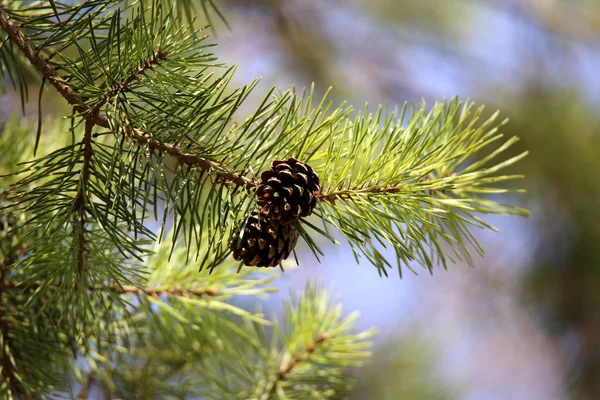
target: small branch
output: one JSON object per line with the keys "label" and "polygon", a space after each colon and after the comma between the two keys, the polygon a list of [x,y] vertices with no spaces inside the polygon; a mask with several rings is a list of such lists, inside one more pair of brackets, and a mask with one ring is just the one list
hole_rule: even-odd
{"label": "small branch", "polygon": [[379,187],[369,189],[359,188],[355,189],[341,190],[335,191],[325,194],[321,194],[319,197],[319,201],[334,204],[339,200],[343,201],[350,200],[355,197],[362,195],[380,195],[395,194],[400,192],[404,190],[404,187],[397,185],[393,185],[395,186]]}
{"label": "small branch", "polygon": [[182,162],[190,166],[196,167],[209,172],[211,171],[218,175],[218,181],[221,183],[230,183],[247,188],[249,190],[253,190],[257,187],[255,181],[240,174],[227,169],[218,163],[206,159],[193,154],[186,153],[180,146],[167,143],[163,143],[157,140],[153,139],[147,134],[139,130],[135,129],[130,133],[130,137],[142,145],[147,144],[150,149],[158,151],[161,153],[168,154]]}
{"label": "small branch", "polygon": [[[161,295],[174,296],[203,297],[215,297],[218,293],[218,289],[211,287],[204,289],[182,289],[178,288],[164,289],[140,288],[132,285],[123,285],[118,287],[111,287],[110,289],[113,293],[120,294],[136,294],[141,295],[143,294],[156,297]],[[99,289],[90,289],[94,291]]]}
{"label": "small branch", "polygon": [[278,385],[283,381],[284,381],[289,374],[294,368],[298,364],[302,362],[307,360],[310,356],[318,347],[322,343],[329,338],[329,334],[326,332],[324,332],[316,339],[304,350],[296,354],[286,365],[281,367],[273,380],[271,388],[268,395],[267,399],[271,399],[276,392]]}
{"label": "small branch", "polygon": [[160,61],[165,60],[169,54],[169,50],[158,50],[151,58],[141,62],[140,66],[132,70],[127,78],[113,86],[111,90],[105,94],[100,102],[94,107],[97,109],[103,105],[115,96],[129,89],[129,88],[133,81],[139,79],[139,75],[145,75],[147,70],[152,70],[155,66],[160,64]]}
{"label": "small branch", "polygon": [[77,266],[79,276],[84,272],[84,262],[86,246],[85,230],[86,220],[86,192],[90,177],[90,167],[93,154],[92,145],[92,133],[94,125],[93,117],[86,118],[84,138],[82,142],[83,148],[83,163],[81,179],[75,199],[75,203],[79,208],[78,224],[79,226],[77,242],[78,242]]}
{"label": "small branch", "polygon": [[[319,196],[319,201],[330,203],[334,205],[338,200],[343,201],[347,201],[360,196],[379,195],[387,195],[396,194],[407,190],[406,185],[395,185],[366,188],[367,184],[361,186],[352,188],[337,188],[332,192],[325,194],[321,193]],[[422,189],[423,192],[428,194],[441,193],[445,193],[447,189]],[[436,181],[425,178],[417,182],[421,185],[439,184],[439,180]],[[455,177],[456,173],[452,173],[447,177]]]}
{"label": "small branch", "polygon": [[[131,294],[151,296],[155,297],[163,295],[170,296],[207,297],[215,297],[218,293],[218,289],[214,287],[211,287],[203,289],[190,289],[174,288],[166,289],[142,288],[131,285],[123,285],[119,286],[96,287],[90,286],[86,289],[90,291],[107,291],[116,294]],[[7,289],[19,289],[32,291],[36,290],[41,286],[38,284],[30,284],[26,285],[20,282],[12,281],[7,281],[5,282],[0,282],[0,290]],[[56,283],[54,287],[59,286]]]}
{"label": "small branch", "polygon": [[[251,191],[256,190],[256,182],[252,179],[246,177],[239,173],[230,170],[218,163],[197,155],[189,153],[176,144],[164,143],[151,137],[148,133],[135,128],[128,131],[127,136],[141,145],[147,145],[151,149],[172,156],[181,162],[190,166],[198,168],[204,171],[211,172],[218,176],[218,182],[223,183],[232,183],[238,186],[243,187]],[[90,116],[90,120],[96,125],[107,128],[112,129],[108,119],[104,116],[100,115]]]}
{"label": "small branch", "polygon": [[90,372],[87,377],[76,397],[77,400],[87,400],[89,392],[90,389],[94,381],[95,377],[93,372]]}

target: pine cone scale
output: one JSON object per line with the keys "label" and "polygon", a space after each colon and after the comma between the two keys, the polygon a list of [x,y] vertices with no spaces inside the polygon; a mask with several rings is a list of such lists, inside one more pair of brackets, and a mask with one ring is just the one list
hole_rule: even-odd
{"label": "pine cone scale", "polygon": [[241,229],[234,233],[231,245],[234,259],[241,261],[248,266],[257,266],[272,267],[276,266],[283,260],[288,258],[296,244],[299,234],[295,224],[288,224],[284,225],[274,220],[268,220],[255,213],[249,217],[245,223],[246,227],[243,231],[242,237],[240,238]]}
{"label": "pine cone scale", "polygon": [[320,184],[318,176],[310,166],[293,158],[285,160],[274,160],[269,170],[262,172],[260,182],[255,193],[258,203],[261,207],[260,212],[265,218],[277,220],[282,224],[286,224],[311,214],[316,205],[316,200],[320,190]]}

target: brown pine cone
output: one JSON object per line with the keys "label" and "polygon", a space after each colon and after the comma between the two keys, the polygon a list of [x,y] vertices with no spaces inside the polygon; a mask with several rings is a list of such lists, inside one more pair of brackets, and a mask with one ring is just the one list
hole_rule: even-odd
{"label": "brown pine cone", "polygon": [[316,205],[320,189],[319,178],[310,165],[292,158],[286,160],[274,160],[269,170],[264,171],[261,175],[261,182],[256,189],[257,202],[261,207],[261,215],[284,224],[294,221],[311,214]]}
{"label": "brown pine cone", "polygon": [[[274,220],[269,220],[260,216],[255,211],[247,220],[240,224],[238,230],[234,233],[230,248],[232,249],[234,260],[243,261],[245,266],[275,267],[283,260],[288,258],[296,244],[299,234],[295,224],[288,224],[284,225]],[[242,227],[244,229],[243,234],[240,235]]]}

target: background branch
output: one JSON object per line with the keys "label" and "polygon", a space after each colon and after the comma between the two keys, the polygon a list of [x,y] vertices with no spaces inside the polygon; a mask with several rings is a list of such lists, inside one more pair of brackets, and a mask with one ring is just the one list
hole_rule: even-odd
{"label": "background branch", "polygon": [[[94,287],[90,286],[86,290],[98,292],[111,292],[115,294],[131,294],[152,296],[154,297],[163,295],[170,296],[208,297],[213,297],[218,295],[218,289],[214,287],[210,287],[202,289],[193,289],[171,288],[166,289],[154,288],[143,288],[131,285],[122,285],[120,286]],[[36,291],[40,286],[39,284],[26,284],[16,281],[4,281],[0,283],[0,290],[5,289],[20,289],[30,291]]]}
{"label": "background branch", "polygon": [[279,384],[286,379],[287,376],[291,373],[295,366],[302,362],[307,360],[310,356],[323,342],[329,338],[329,334],[325,332],[317,337],[306,349],[298,353],[285,365],[280,368],[275,377],[272,383],[267,399],[271,399],[276,392]]}

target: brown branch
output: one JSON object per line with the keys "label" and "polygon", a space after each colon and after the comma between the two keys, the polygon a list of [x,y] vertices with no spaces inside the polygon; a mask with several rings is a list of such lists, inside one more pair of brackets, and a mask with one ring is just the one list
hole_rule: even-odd
{"label": "brown branch", "polygon": [[329,334],[326,331],[317,337],[306,349],[298,353],[285,365],[280,368],[275,377],[272,383],[267,399],[271,399],[275,393],[279,384],[286,379],[286,378],[296,365],[302,362],[307,360],[310,356],[318,347],[322,343],[329,338]]}
{"label": "brown branch", "polygon": [[[207,297],[215,297],[218,293],[218,289],[214,287],[210,287],[203,289],[192,289],[172,288],[168,289],[152,288],[143,288],[132,285],[122,285],[118,286],[97,287],[89,286],[87,289],[91,291],[107,291],[116,294],[131,294],[151,296],[155,297],[163,295],[170,296]],[[22,282],[12,281],[7,281],[3,282],[0,282],[0,290],[7,289],[19,289],[31,291],[37,290],[40,286],[39,284],[23,284]],[[51,286],[57,287],[59,285],[57,284]]]}
{"label": "brown branch", "polygon": [[78,244],[77,264],[78,272],[81,275],[84,271],[84,262],[86,247],[85,229],[86,221],[86,200],[87,194],[86,192],[90,177],[90,170],[93,153],[92,144],[92,133],[94,125],[93,116],[86,118],[84,138],[82,142],[83,148],[83,163],[81,179],[74,202],[79,209],[78,223],[79,227],[77,240]]}
{"label": "brown branch", "polygon": [[[230,170],[218,163],[188,152],[176,144],[164,143],[151,137],[148,133],[142,131],[134,128],[129,130],[126,136],[135,141],[141,145],[147,145],[151,150],[155,150],[161,153],[170,155],[185,164],[209,172],[216,174],[220,183],[232,183],[252,191],[256,189],[256,182],[252,179],[248,178],[241,174]],[[104,116],[100,115],[96,115],[90,117],[94,124],[103,127],[111,129],[110,121]]]}
{"label": "brown branch", "polygon": [[[141,295],[143,294],[156,297],[161,295],[174,296],[206,297],[215,297],[218,293],[217,288],[211,287],[204,289],[184,289],[178,288],[164,289],[142,288],[130,285],[124,285],[116,287],[111,287],[110,289],[113,293],[120,294],[137,294]],[[96,287],[91,290],[98,290]]]}
{"label": "brown branch", "polygon": [[170,52],[167,50],[159,50],[149,59],[145,60],[137,67],[132,70],[126,79],[116,84],[104,95],[102,99],[94,108],[98,109],[113,97],[123,92],[128,90],[133,81],[139,79],[139,75],[145,75],[148,70],[152,70],[155,66],[160,64],[160,61],[165,60]]}
{"label": "brown branch", "polygon": [[[399,193],[406,190],[405,186],[397,184],[396,185],[382,186],[370,188],[366,188],[368,184],[363,184],[362,186],[351,188],[338,187],[333,191],[326,194],[321,193],[319,196],[319,201],[326,202],[333,204],[338,200],[347,201],[360,196],[379,195],[390,195]],[[423,192],[427,194],[446,193],[448,189],[422,189]],[[427,186],[438,182],[429,178],[424,178],[416,182],[420,185]],[[447,176],[449,178],[456,177],[455,172]],[[439,177],[440,179],[445,177]]]}
{"label": "brown branch", "polygon": [[232,183],[236,185],[244,187],[253,191],[256,187],[255,181],[240,174],[230,170],[217,163],[196,155],[187,153],[178,145],[161,142],[152,138],[147,134],[139,130],[135,129],[128,135],[142,145],[147,144],[150,149],[158,151],[161,153],[168,154],[182,162],[190,166],[214,173],[218,175],[218,182],[223,183]]}
{"label": "brown branch", "polygon": [[[102,127],[112,129],[110,122],[106,116],[97,113],[98,108],[112,96],[116,93],[113,88],[93,109],[85,103],[85,98],[77,94],[57,72],[55,68],[45,59],[39,55],[34,44],[24,35],[5,9],[0,5],[0,26],[34,66],[41,74],[45,78],[50,81],[62,96],[79,112],[87,115],[88,120],[94,124]],[[172,156],[184,163],[218,175],[218,183],[232,183],[254,191],[256,185],[254,181],[240,174],[230,170],[217,163],[193,154],[186,153],[176,144],[163,143],[153,138],[148,134],[138,129],[130,129],[127,136],[141,144],[146,144],[152,149]],[[128,78],[116,86],[117,90],[123,90],[129,87],[131,83],[147,70],[166,58],[169,53],[166,49],[158,52],[152,58],[143,62],[139,68],[133,70]]]}

